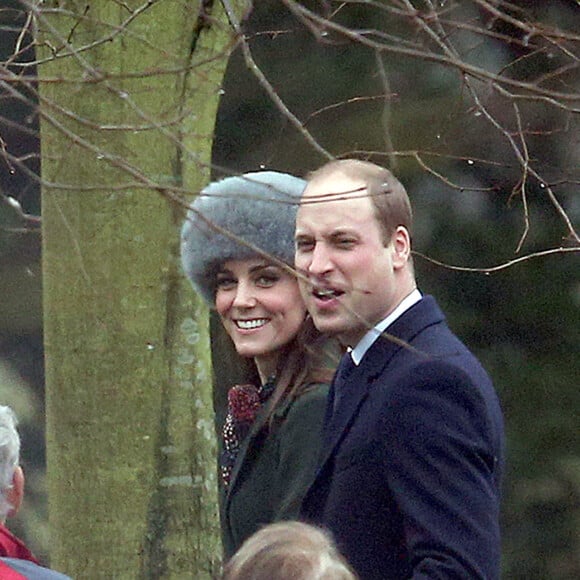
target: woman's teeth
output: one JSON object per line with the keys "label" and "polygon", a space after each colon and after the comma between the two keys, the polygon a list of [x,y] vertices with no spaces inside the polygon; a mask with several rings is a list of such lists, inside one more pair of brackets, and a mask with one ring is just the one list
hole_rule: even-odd
{"label": "woman's teeth", "polygon": [[241,329],[254,329],[262,326],[268,322],[268,319],[262,318],[263,319],[241,320],[236,320],[235,322],[237,327]]}

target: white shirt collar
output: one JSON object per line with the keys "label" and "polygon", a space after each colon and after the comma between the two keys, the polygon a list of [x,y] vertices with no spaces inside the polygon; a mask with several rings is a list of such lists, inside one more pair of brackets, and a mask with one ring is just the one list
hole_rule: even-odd
{"label": "white shirt collar", "polygon": [[368,331],[354,348],[348,348],[354,363],[358,366],[363,357],[368,350],[387,328],[406,311],[412,306],[421,300],[422,295],[418,289],[415,289],[406,297],[398,305],[389,315]]}

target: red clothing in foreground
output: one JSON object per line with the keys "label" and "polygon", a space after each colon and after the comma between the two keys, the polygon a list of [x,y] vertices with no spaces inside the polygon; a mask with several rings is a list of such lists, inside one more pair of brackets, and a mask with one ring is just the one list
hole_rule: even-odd
{"label": "red clothing in foreground", "polygon": [[27,560],[39,564],[38,560],[35,557],[22,541],[12,534],[4,525],[0,524],[0,557],[7,557]]}
{"label": "red clothing in foreground", "polygon": [[4,526],[0,523],[0,580],[71,580],[68,576],[42,566],[31,552],[22,541],[15,536]]}

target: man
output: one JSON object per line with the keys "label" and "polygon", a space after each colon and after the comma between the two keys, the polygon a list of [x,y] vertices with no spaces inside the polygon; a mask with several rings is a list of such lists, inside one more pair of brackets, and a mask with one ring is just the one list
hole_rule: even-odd
{"label": "man", "polygon": [[41,566],[26,546],[7,529],[4,524],[7,517],[16,514],[22,502],[24,493],[24,475],[19,463],[20,440],[16,427],[17,423],[15,415],[9,407],[0,405],[0,575],[0,579],[5,580],[68,580],[67,576]]}
{"label": "man", "polygon": [[500,482],[503,458],[503,419],[491,381],[477,360],[449,329],[433,297],[418,292],[411,257],[411,208],[406,191],[389,171],[366,161],[342,160],[330,162],[310,175],[297,217],[296,265],[306,306],[319,330],[337,337],[347,349],[331,386],[324,428],[324,444],[319,470],[303,504],[303,517],[328,527],[361,579],[437,578],[494,579],[499,577],[500,546],[499,525]]}

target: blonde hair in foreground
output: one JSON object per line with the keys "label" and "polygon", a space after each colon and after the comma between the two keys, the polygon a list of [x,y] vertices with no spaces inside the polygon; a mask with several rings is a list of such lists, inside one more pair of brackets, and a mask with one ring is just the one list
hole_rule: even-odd
{"label": "blonde hair in foreground", "polygon": [[319,528],[299,522],[281,522],[266,526],[246,540],[242,546],[226,565],[222,580],[356,580],[356,577],[336,548],[329,534]]}

